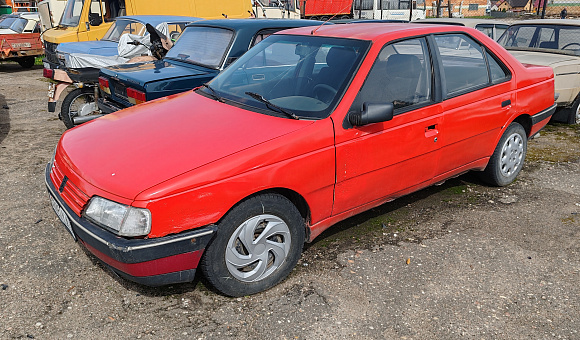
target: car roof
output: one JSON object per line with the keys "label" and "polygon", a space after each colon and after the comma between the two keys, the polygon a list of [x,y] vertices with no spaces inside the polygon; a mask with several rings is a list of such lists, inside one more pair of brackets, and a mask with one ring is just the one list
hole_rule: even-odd
{"label": "car roof", "polygon": [[580,26],[580,20],[578,19],[535,19],[531,20],[527,20],[511,24],[514,25],[561,25]]}
{"label": "car roof", "polygon": [[461,31],[465,32],[472,31],[478,32],[476,30],[462,26],[429,24],[399,23],[353,23],[346,25],[326,25],[316,28],[314,32],[313,27],[307,28],[296,28],[284,32],[285,34],[308,35],[342,38],[349,38],[354,39],[376,41],[390,35],[405,36],[415,36],[438,32],[446,32]]}
{"label": "car roof", "polygon": [[482,24],[505,25],[507,26],[511,24],[504,21],[486,19],[466,18],[430,18],[428,19],[421,19],[413,22],[416,23],[433,23],[455,25],[461,25],[474,28],[477,25]]}
{"label": "car roof", "polygon": [[144,23],[148,23],[154,26],[164,22],[188,22],[197,21],[203,19],[196,17],[181,16],[169,15],[132,15],[130,16],[125,16],[117,17],[116,20],[123,19],[130,19],[138,21]]}
{"label": "car roof", "polygon": [[297,19],[255,19],[250,18],[246,19],[224,19],[202,20],[191,23],[187,26],[207,26],[220,27],[232,29],[238,29],[242,28],[249,29],[255,28],[256,29],[286,27],[298,27],[318,25],[324,24],[324,21]]}

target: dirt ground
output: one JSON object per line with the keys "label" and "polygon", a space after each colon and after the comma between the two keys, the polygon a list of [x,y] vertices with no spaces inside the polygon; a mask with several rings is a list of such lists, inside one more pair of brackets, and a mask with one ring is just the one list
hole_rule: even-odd
{"label": "dirt ground", "polygon": [[76,244],[51,210],[43,178],[44,169],[64,128],[56,113],[48,113],[46,107],[46,85],[40,66],[26,71],[15,64],[0,64],[0,339],[115,339],[119,338],[206,339],[244,338],[255,339],[580,339],[580,128],[561,125],[551,126],[530,142],[527,163],[516,183],[504,188],[493,188],[481,184],[473,174],[468,174],[387,204],[338,224],[306,246],[299,264],[287,280],[269,291],[252,296],[234,299],[218,295],[200,282],[157,288],[143,287],[118,278]]}

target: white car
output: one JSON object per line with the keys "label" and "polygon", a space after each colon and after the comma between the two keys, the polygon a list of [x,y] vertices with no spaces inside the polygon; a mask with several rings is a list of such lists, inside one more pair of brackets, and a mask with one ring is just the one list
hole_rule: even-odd
{"label": "white car", "polygon": [[40,18],[38,13],[26,12],[16,13],[4,16],[0,21],[0,35],[5,34],[10,34],[31,33],[40,32],[40,28],[39,24]]}
{"label": "white car", "polygon": [[558,109],[554,115],[553,120],[571,124],[580,124],[580,20],[544,19],[540,20],[527,20],[511,25],[497,41],[503,46],[523,64],[533,64],[553,67],[555,78],[555,97]]}

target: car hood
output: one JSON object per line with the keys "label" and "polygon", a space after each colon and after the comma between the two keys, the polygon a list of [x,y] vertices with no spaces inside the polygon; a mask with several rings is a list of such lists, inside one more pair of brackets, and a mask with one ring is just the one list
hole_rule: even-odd
{"label": "car hood", "polygon": [[509,50],[510,54],[511,54],[519,61],[523,64],[529,64],[545,66],[549,66],[553,68],[564,65],[573,64],[580,64],[580,56],[576,56],[563,54],[528,51],[521,51]]}
{"label": "car hood", "polygon": [[102,70],[103,73],[111,77],[115,77],[121,81],[140,84],[142,86],[146,83],[167,79],[174,79],[182,77],[187,77],[204,76],[212,72],[216,74],[218,71],[179,62],[173,62],[165,60],[151,62],[132,64],[123,64],[112,66]]}
{"label": "car hood", "polygon": [[86,41],[84,42],[76,42],[62,43],[57,46],[57,51],[63,53],[78,53],[98,55],[107,56],[111,56],[119,54],[117,48],[118,44],[116,42],[108,41]]}
{"label": "car hood", "polygon": [[145,190],[170,179],[241,151],[269,141],[310,125],[312,121],[296,120],[266,115],[242,109],[221,103],[190,91],[182,94],[162,98],[110,114],[77,127],[64,133],[59,144],[59,155],[71,170],[90,184],[104,191],[132,200]]}

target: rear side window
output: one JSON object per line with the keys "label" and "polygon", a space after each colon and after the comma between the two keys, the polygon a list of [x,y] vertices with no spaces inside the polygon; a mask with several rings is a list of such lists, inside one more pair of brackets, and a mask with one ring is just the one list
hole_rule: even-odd
{"label": "rear side window", "polygon": [[489,52],[483,50],[481,45],[471,38],[463,34],[448,34],[435,36],[435,40],[443,68],[442,72],[446,89],[446,94],[444,97],[448,98],[481,88],[507,79],[508,75],[507,69],[500,64]]}

